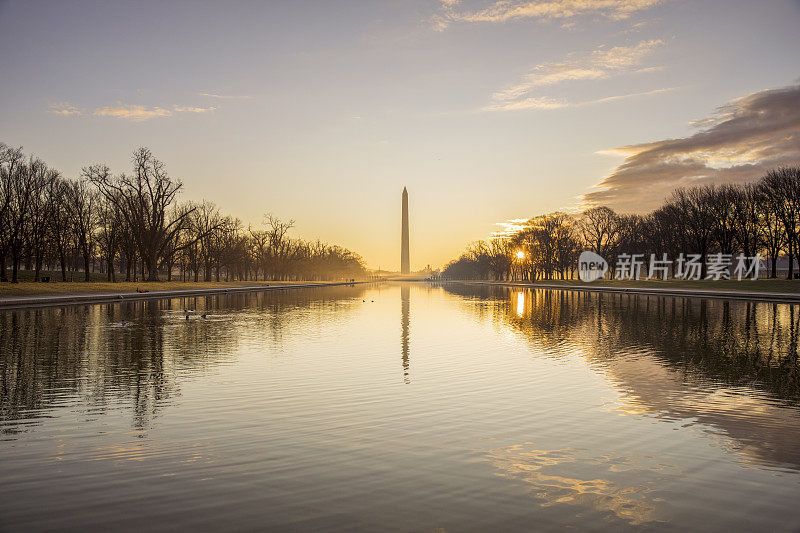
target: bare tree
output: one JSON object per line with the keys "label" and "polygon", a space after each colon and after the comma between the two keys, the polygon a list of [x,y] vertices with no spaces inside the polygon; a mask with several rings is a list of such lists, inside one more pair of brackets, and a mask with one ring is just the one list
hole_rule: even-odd
{"label": "bare tree", "polygon": [[777,267],[780,254],[786,245],[786,236],[783,230],[780,219],[775,211],[767,209],[762,213],[761,220],[761,229],[764,239],[764,246],[768,256],[770,257],[770,278],[777,278]]}
{"label": "bare tree", "polygon": [[650,227],[649,237],[652,247],[651,252],[660,256],[665,253],[672,257],[677,257],[679,253],[686,251],[688,248],[687,236],[685,232],[680,230],[682,224],[680,208],[673,203],[669,202],[654,211],[649,217]]}
{"label": "bare tree", "polygon": [[291,253],[291,246],[287,234],[290,229],[294,226],[294,220],[283,221],[271,213],[269,213],[264,216],[267,226],[267,234],[269,243],[268,252],[268,268],[272,279],[285,279],[288,269],[288,263]]}
{"label": "bare tree", "polygon": [[95,191],[88,187],[87,180],[70,181],[67,191],[68,206],[76,244],[80,250],[84,261],[84,281],[90,281],[90,264],[95,242],[94,231],[96,226],[98,199]]}
{"label": "bare tree", "polygon": [[678,212],[687,241],[694,251],[700,254],[702,265],[702,277],[706,276],[706,260],[713,236],[713,216],[709,207],[709,189],[704,187],[694,187],[690,188],[680,188],[674,191],[672,197],[672,202]]}
{"label": "bare tree", "polygon": [[49,234],[48,227],[54,201],[60,201],[60,197],[51,195],[55,184],[61,180],[57,171],[47,169],[44,174],[42,183],[36,190],[32,198],[30,211],[25,231],[33,254],[34,274],[34,281],[40,281],[42,263],[45,256],[48,252],[47,248],[49,244],[48,239]]}
{"label": "bare tree", "polygon": [[115,258],[118,252],[123,226],[120,215],[117,211],[115,203],[111,202],[104,196],[100,195],[97,204],[97,241],[103,258],[106,264],[107,274],[107,281],[116,282],[116,275],[114,263]]}
{"label": "bare tree", "polygon": [[216,205],[211,202],[205,201],[197,205],[192,216],[192,222],[191,226],[194,232],[193,238],[200,244],[199,249],[204,270],[204,280],[210,282],[212,270],[218,261],[218,243],[219,233],[224,225],[224,219]]}
{"label": "bare tree", "polygon": [[54,249],[53,252],[57,257],[59,261],[62,277],[62,281],[67,281],[66,269],[67,267],[67,249],[72,233],[72,227],[68,205],[68,182],[58,179],[48,184],[50,189],[48,195],[51,199],[50,210],[47,217],[48,223],[48,227],[49,241]]}
{"label": "bare tree", "polygon": [[8,212],[8,219],[9,229],[7,242],[11,253],[12,265],[12,283],[18,282],[19,267],[22,256],[23,248],[28,240],[25,231],[34,203],[46,184],[47,167],[41,160],[31,157],[27,164],[17,165],[9,177],[9,184],[11,195]]}
{"label": "bare tree", "polygon": [[12,231],[12,199],[16,188],[15,183],[21,168],[24,164],[24,156],[21,148],[12,148],[0,142],[0,281],[7,281],[6,266],[7,256],[10,250]]}
{"label": "bare tree", "polygon": [[756,255],[764,246],[764,238],[761,221],[761,197],[757,185],[751,183],[738,188],[734,188],[731,197],[733,212],[733,226],[736,240],[745,256],[751,257]]}
{"label": "bare tree", "polygon": [[711,185],[704,188],[703,194],[709,212],[713,238],[721,253],[728,254],[732,253],[736,235],[735,202],[739,190],[731,185]]}
{"label": "bare tree", "polygon": [[609,257],[611,252],[618,242],[621,234],[621,230],[620,217],[611,209],[604,206],[597,206],[589,209],[583,212],[580,222],[579,228],[584,241],[599,255],[603,257]]}
{"label": "bare tree", "polygon": [[509,279],[515,255],[512,249],[512,245],[508,238],[496,238],[489,241],[488,252],[490,263],[490,269],[495,279],[499,280],[504,279]]}
{"label": "bare tree", "polygon": [[255,271],[255,277],[258,278],[259,269],[263,272],[263,279],[267,279],[269,248],[269,235],[267,231],[254,229],[250,227],[248,228],[249,244],[249,252],[253,260]]}
{"label": "bare tree", "polygon": [[800,223],[800,167],[784,167],[770,170],[762,181],[762,190],[768,201],[771,208],[775,210],[776,215],[782,223],[789,265],[788,266],[787,278],[792,280],[794,268],[794,259],[798,252],[798,227]]}
{"label": "bare tree", "polygon": [[83,169],[83,175],[94,183],[106,199],[115,205],[117,209],[123,216],[134,238],[140,257],[147,269],[149,281],[158,281],[158,267],[166,258],[167,253],[174,254],[176,250],[169,250],[169,246],[179,231],[191,211],[180,213],[178,217],[168,221],[167,215],[169,206],[173,203],[182,187],[182,183],[169,177],[162,162],[155,158],[147,148],[139,148],[133,155],[134,171],[132,176],[123,175],[113,178],[104,165],[95,165]]}

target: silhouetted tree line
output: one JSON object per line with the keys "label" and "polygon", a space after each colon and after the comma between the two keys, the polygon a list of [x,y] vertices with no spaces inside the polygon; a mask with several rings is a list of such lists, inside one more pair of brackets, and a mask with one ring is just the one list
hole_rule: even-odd
{"label": "silhouetted tree line", "polygon": [[168,175],[163,164],[145,147],[133,152],[133,173],[114,175],[106,165],[98,164],[83,168],[79,179],[66,179],[38,158],[26,156],[21,149],[0,143],[0,277],[7,282],[10,267],[10,280],[17,283],[20,269],[33,270],[35,281],[39,281],[43,270],[60,270],[62,280],[68,280],[67,272],[83,272],[87,282],[91,271],[101,271],[112,282],[123,276],[125,280],[158,280],[160,276],[185,280],[322,280],[363,277],[365,270],[361,256],[339,246],[290,238],[287,234],[295,222],[281,220],[272,215],[266,215],[266,229],[244,227],[240,220],[221,213],[212,202],[178,202],[178,196],[184,184]]}
{"label": "silhouetted tree line", "polygon": [[788,280],[794,277],[795,262],[800,254],[800,167],[784,167],[771,170],[758,181],[741,185],[707,185],[676,189],[661,207],[647,214],[620,214],[605,206],[594,207],[576,215],[557,212],[532,218],[512,235],[474,243],[457,259],[449,263],[441,273],[444,279],[547,280],[574,277],[579,251],[591,249],[609,261],[612,275],[615,256],[619,254],[644,254],[645,265],[653,254],[659,260],[665,255],[674,261],[680,254],[700,254],[703,267],[702,278],[706,275],[707,256],[719,253],[752,257],[758,254],[769,261],[769,277],[778,277],[778,259],[786,259]]}

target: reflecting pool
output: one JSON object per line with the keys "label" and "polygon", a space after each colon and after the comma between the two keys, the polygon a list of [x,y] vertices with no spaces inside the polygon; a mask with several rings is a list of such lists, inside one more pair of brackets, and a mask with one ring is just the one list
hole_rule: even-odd
{"label": "reflecting pool", "polygon": [[0,312],[0,530],[56,530],[87,528],[113,530],[215,529],[438,531],[618,530],[796,531],[800,526],[800,307],[780,304],[421,283],[334,287]]}

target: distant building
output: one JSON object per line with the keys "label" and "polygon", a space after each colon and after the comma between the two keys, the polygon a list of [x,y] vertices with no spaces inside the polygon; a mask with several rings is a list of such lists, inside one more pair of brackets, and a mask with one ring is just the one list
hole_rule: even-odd
{"label": "distant building", "polygon": [[[776,275],[779,277],[787,277],[789,265],[788,257],[784,256],[779,256],[776,263]],[[764,257],[761,261],[759,276],[761,278],[765,278],[770,276],[772,267],[772,260]],[[796,259],[792,262],[794,263],[793,274],[797,275],[800,271],[800,265]]]}

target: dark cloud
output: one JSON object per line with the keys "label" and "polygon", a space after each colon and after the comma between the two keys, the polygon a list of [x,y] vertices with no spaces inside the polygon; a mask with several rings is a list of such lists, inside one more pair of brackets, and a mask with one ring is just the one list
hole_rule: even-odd
{"label": "dark cloud", "polygon": [[676,187],[723,182],[744,182],[756,179],[767,170],[776,166],[800,164],[800,84],[783,88],[761,91],[733,101],[720,108],[714,117],[693,123],[701,130],[691,136],[623,147],[613,151],[627,155],[624,162],[598,185],[599,190],[587,194],[583,197],[589,204],[606,205],[625,212],[640,212],[657,207]]}

